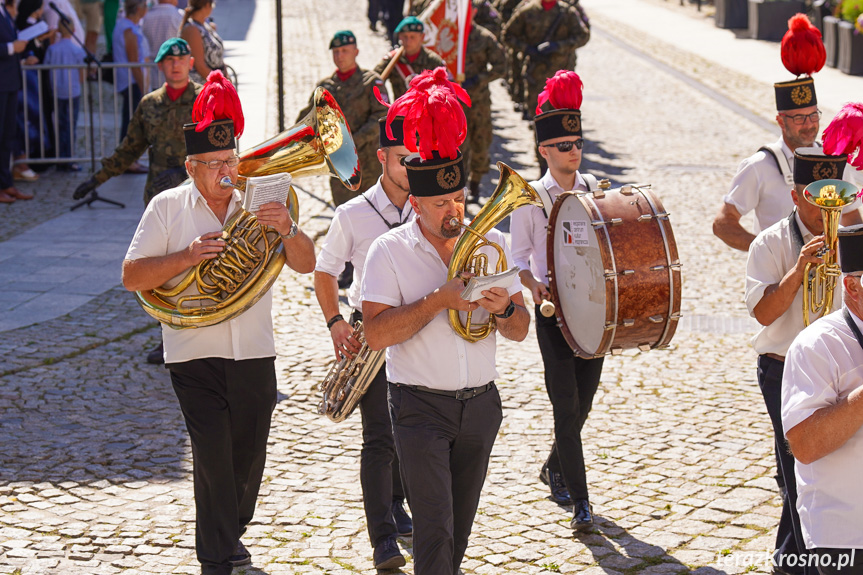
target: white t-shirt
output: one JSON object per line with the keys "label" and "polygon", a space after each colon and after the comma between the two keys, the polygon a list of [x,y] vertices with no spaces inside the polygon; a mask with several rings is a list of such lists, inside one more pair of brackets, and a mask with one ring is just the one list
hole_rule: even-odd
{"label": "white t-shirt", "polygon": [[[838,311],[815,322],[800,333],[789,349],[786,358],[782,386],[782,421],[786,434],[821,408],[833,406],[863,384],[863,350],[846,322],[843,312]],[[808,465],[796,461],[795,467],[798,489],[797,508],[800,518],[806,548],[863,548],[863,493],[860,489],[860,482],[863,475],[863,427],[840,448]],[[863,330],[863,321],[851,314],[859,329]]]}
{"label": "white t-shirt", "polygon": [[[478,342],[470,343],[458,336],[449,324],[448,310],[442,310],[428,324],[406,341],[388,347],[386,351],[387,381],[445,390],[455,390],[482,386],[497,378],[496,361],[496,332]],[[410,223],[386,233],[374,241],[368,253],[362,287],[362,300],[398,307],[418,301],[446,283],[448,266],[422,233],[417,218]],[[502,246],[508,262],[512,261],[503,233],[493,229],[485,237]],[[479,251],[489,256],[489,268],[493,270],[498,258],[496,250],[488,246]],[[478,325],[488,320],[488,312],[480,308],[472,313],[472,322]],[[516,276],[508,294],[513,295],[521,291],[521,284]],[[461,313],[463,322],[466,314]]]}
{"label": "white t-shirt", "polygon": [[345,262],[350,261],[354,267],[353,282],[348,292],[348,302],[353,308],[361,310],[361,292],[363,272],[367,254],[372,243],[375,239],[391,229],[384,220],[393,225],[414,220],[414,212],[408,200],[400,211],[391,202],[382,187],[380,179],[375,185],[363,194],[338,207],[336,211],[318,257],[315,270],[337,277],[344,270]]}
{"label": "white t-shirt", "polygon": [[[238,316],[209,327],[177,330],[162,324],[162,331],[166,363],[174,363],[203,358],[215,357],[238,360],[272,357],[276,356],[271,313],[273,292],[269,291],[253,306]],[[142,217],[126,255],[127,260],[164,256],[183,250],[196,238],[206,233],[222,230],[223,226],[193,182],[160,193],[150,201]],[[241,204],[240,193],[235,190],[228,214],[232,214]],[[167,282],[166,287],[176,286],[186,272]],[[198,294],[194,283],[180,295]]]}

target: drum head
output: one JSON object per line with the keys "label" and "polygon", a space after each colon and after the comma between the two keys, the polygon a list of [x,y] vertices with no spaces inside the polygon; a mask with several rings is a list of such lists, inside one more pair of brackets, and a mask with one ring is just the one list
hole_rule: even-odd
{"label": "drum head", "polygon": [[551,289],[558,319],[563,333],[571,347],[582,357],[593,357],[599,349],[603,339],[606,321],[607,301],[605,271],[598,237],[592,225],[592,218],[579,194],[564,194],[558,198],[549,221],[549,236],[548,247],[554,250],[548,256]]}

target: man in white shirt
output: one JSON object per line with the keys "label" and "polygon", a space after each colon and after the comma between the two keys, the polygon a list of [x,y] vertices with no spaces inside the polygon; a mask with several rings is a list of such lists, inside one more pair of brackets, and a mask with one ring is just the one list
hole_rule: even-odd
{"label": "man in white shirt", "polygon": [[788,350],[782,385],[782,421],[788,443],[796,459],[797,504],[805,547],[810,551],[809,566],[816,567],[821,575],[863,575],[863,498],[859,486],[863,470],[863,332],[863,286],[861,282],[863,267],[863,225],[839,231],[839,253],[844,291],[843,309],[817,321],[798,335]]}
{"label": "man in white shirt", "polygon": [[[230,575],[233,566],[251,563],[251,557],[239,539],[252,518],[264,468],[271,415],[276,403],[275,349],[271,313],[272,294],[269,290],[257,303],[239,316],[208,327],[178,330],[162,325],[166,364],[185,419],[192,445],[194,490],[196,506],[196,548],[203,575]],[[233,121],[225,118],[210,122],[196,116],[200,123],[184,126],[188,157],[185,166],[193,182],[158,194],[146,208],[123,263],[123,285],[132,292],[176,285],[189,269],[203,261],[216,258],[226,245],[220,237],[226,220],[241,206],[242,198],[237,190],[219,186],[224,176],[236,182],[238,161]],[[284,204],[267,203],[256,213],[259,222],[281,233],[287,265],[296,271],[309,274],[315,266],[314,245],[297,227]],[[199,96],[198,104],[221,95],[205,87]]]}
{"label": "man in white shirt", "polygon": [[[393,138],[387,137],[384,119],[379,120],[380,144],[376,155],[382,167],[382,175],[370,189],[338,207],[317,259],[315,271],[315,292],[332,338],[337,360],[360,351],[359,343],[352,337],[354,324],[362,318],[361,285],[366,256],[373,241],[388,230],[397,228],[413,220],[414,214],[408,199],[410,191],[405,168],[401,162],[409,153],[404,144],[401,118],[392,123]],[[398,548],[396,537],[412,535],[412,523],[403,506],[404,495],[387,404],[386,367],[382,367],[370,384],[359,404],[363,428],[360,475],[368,532],[374,551],[375,569],[390,569],[400,567],[406,563]],[[348,292],[348,303],[353,309],[349,323],[340,315],[337,279],[348,261],[353,264],[353,281]]]}
{"label": "man in white shirt", "polygon": [[[558,104],[568,98],[572,100],[567,107],[551,108],[536,116],[535,126],[539,152],[546,161],[549,168],[541,179],[530,183],[543,199],[543,207],[529,206],[513,212],[510,228],[513,246],[514,264],[519,267],[522,284],[530,291],[535,304],[537,337],[543,360],[546,389],[553,409],[555,439],[546,462],[541,469],[540,478],[551,489],[551,499],[560,505],[574,505],[574,511],[570,526],[576,530],[587,530],[594,524],[586,478],[581,432],[589,413],[601,376],[603,358],[586,360],[576,356],[564,338],[555,317],[543,317],[538,306],[549,298],[546,229],[551,208],[559,195],[567,191],[585,191],[595,187],[595,177],[579,172],[584,144],[580,112],[581,88],[577,94],[569,94],[575,84],[580,86],[580,79],[576,82],[563,82],[552,85],[542,94],[550,94]],[[562,78],[579,79],[575,72],[567,72]]]}
{"label": "man in white shirt", "polygon": [[[529,319],[517,281],[507,289],[498,286],[482,292],[483,297],[474,303],[460,297],[466,283],[458,276],[447,282],[448,266],[462,231],[465,203],[466,172],[457,141],[451,156],[425,150],[422,133],[419,141],[423,155],[412,154],[405,161],[411,194],[408,198],[417,218],[412,222],[383,235],[373,242],[367,257],[362,292],[366,340],[373,349],[386,349],[389,409],[406,492],[413,515],[414,575],[455,575],[464,556],[488,466],[489,456],[502,419],[501,400],[493,381],[499,376],[495,366],[496,334],[521,342],[527,334]],[[492,312],[496,317],[496,331],[476,342],[468,342],[455,332],[448,320],[448,311],[471,312],[473,325],[485,323]],[[433,116],[434,133],[452,135],[456,127],[439,125],[446,121]],[[488,246],[480,249],[489,259],[489,268],[498,262],[497,252]],[[500,232],[493,230],[486,237],[502,246],[507,245]],[[447,112],[454,117],[464,112],[454,97],[446,103],[455,103]],[[415,138],[415,133],[405,133],[405,143]],[[411,90],[403,98],[412,98]]]}
{"label": "man in white shirt", "polygon": [[[824,245],[821,209],[803,198],[806,185],[821,179],[838,179],[847,162],[847,156],[827,156],[818,148],[797,148],[794,157],[794,185],[788,194],[795,207],[791,214],[760,233],[750,245],[745,288],[745,300],[750,314],[763,326],[750,343],[758,354],[758,380],[768,413],[773,423],[778,485],[783,498],[783,509],[777,533],[775,560],[779,568],[789,572],[799,572],[799,566],[788,565],[788,557],[797,555],[804,550],[795,506],[797,495],[794,477],[794,461],[785,444],[781,416],[781,386],[785,355],[795,336],[804,329],[803,306],[803,291],[804,271],[807,264],[817,265],[822,262],[818,254]],[[839,306],[840,291],[837,286],[833,300],[834,308]]]}

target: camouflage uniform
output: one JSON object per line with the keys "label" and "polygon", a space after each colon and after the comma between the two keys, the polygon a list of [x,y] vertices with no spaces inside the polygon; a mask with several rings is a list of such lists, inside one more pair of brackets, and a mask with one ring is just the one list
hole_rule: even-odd
{"label": "camouflage uniform", "polygon": [[474,23],[483,27],[490,32],[497,38],[499,38],[504,21],[503,21],[499,12],[497,11],[489,0],[475,0],[473,4],[474,16]]}
{"label": "camouflage uniform", "polygon": [[[521,55],[518,51],[504,44],[506,51],[506,79],[510,94],[518,109],[524,100],[524,84],[522,74],[521,74],[523,63]],[[500,15],[503,24],[502,29],[508,23],[514,11],[520,4],[530,0],[498,0],[495,7]],[[503,29],[498,34],[498,39],[502,42]]]}
{"label": "camouflage uniform", "polygon": [[479,182],[489,170],[489,150],[492,140],[491,98],[489,87],[490,82],[502,77],[504,72],[505,58],[502,46],[490,31],[474,23],[468,36],[467,53],[464,70],[465,74],[464,86],[471,98],[472,106],[466,109],[467,127],[467,138],[463,146],[465,163],[470,173],[470,182]]}
{"label": "camouflage uniform", "polygon": [[[361,186],[357,192],[352,192],[336,178],[331,178],[330,182],[334,204],[338,206],[355,197],[375,184],[382,173],[382,169],[376,154],[379,141],[378,119],[386,115],[387,109],[374,96],[373,88],[377,86],[385,98],[384,84],[377,73],[357,67],[356,71],[345,81],[339,80],[337,72],[317,84],[330,92],[344,113],[356,146],[362,172]],[[299,113],[298,121],[308,114],[314,105],[311,100],[307,107]]]}
{"label": "camouflage uniform", "polygon": [[[587,43],[591,34],[576,10],[566,4],[559,2],[549,10],[544,10],[540,0],[530,0],[518,7],[504,28],[503,39],[506,44],[524,55],[524,64],[522,70],[525,82],[526,92],[525,104],[530,114],[534,112],[539,94],[544,88],[545,80],[559,70],[572,68],[575,50]],[[555,43],[554,49],[544,54],[537,53],[537,46],[546,41]],[[546,40],[546,33],[560,14],[560,21],[553,35]]]}
{"label": "camouflage uniform", "polygon": [[[398,62],[410,66],[414,73],[418,74],[426,70],[434,69],[440,66],[446,65],[442,58],[434,52],[427,48],[423,47],[417,55],[417,58],[411,63],[403,53]],[[391,84],[394,100],[403,95],[408,90],[405,81],[401,76],[396,65],[388,78]],[[385,56],[375,69],[376,74],[382,74],[390,61],[393,53],[392,52]]]}
{"label": "camouflage uniform", "polygon": [[145,205],[161,191],[175,187],[188,178],[185,168],[186,148],[182,125],[192,122],[192,109],[196,98],[202,89],[201,85],[190,81],[185,91],[175,102],[167,96],[165,85],[144,96],[135,111],[128,126],[127,134],[111,156],[102,159],[102,168],[92,177],[101,185],[111,178],[121,174],[149,148],[149,169],[144,194]]}

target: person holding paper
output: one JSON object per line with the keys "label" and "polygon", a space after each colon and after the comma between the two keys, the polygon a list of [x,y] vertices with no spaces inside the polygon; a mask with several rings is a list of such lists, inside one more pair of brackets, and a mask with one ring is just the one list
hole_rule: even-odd
{"label": "person holding paper", "polygon": [[[211,326],[179,331],[162,325],[166,364],[191,438],[196,515],[196,548],[203,575],[230,575],[233,566],[251,564],[251,557],[240,539],[253,516],[264,469],[271,416],[276,403],[275,347],[271,313],[272,293],[271,289],[255,304],[237,317]],[[207,259],[214,259],[226,244],[220,237],[224,224],[240,205],[240,191],[222,188],[219,181],[226,176],[234,181],[238,178],[235,135],[243,133],[243,115],[235,89],[217,70],[200,93],[192,119],[198,123],[184,126],[188,156],[186,167],[192,182],[158,194],[147,206],[123,262],[123,286],[134,292],[175,285],[190,268]],[[310,273],[315,266],[314,244],[296,225],[284,204],[268,203],[257,212],[258,221],[277,230],[282,236],[287,266],[300,273]]]}
{"label": "person holding paper", "polygon": [[519,267],[523,286],[530,290],[535,304],[537,337],[544,364],[546,389],[553,408],[554,438],[550,453],[540,472],[540,480],[550,487],[552,501],[564,506],[575,505],[570,526],[575,530],[588,530],[593,524],[592,508],[589,503],[581,434],[600,380],[603,358],[586,360],[576,357],[564,338],[554,317],[544,317],[540,312],[540,304],[549,298],[546,232],[549,214],[556,198],[565,191],[588,191],[596,188],[596,180],[593,176],[579,172],[584,144],[581,120],[582,82],[575,72],[561,70],[547,81],[545,90],[539,96],[535,126],[539,152],[548,163],[548,169],[541,179],[530,183],[543,200],[543,207],[527,206],[512,213],[511,228],[514,263]]}
{"label": "person holding paper", "polygon": [[[366,256],[373,241],[388,231],[412,222],[415,214],[407,198],[410,192],[405,167],[400,163],[409,153],[403,142],[402,119],[398,118],[391,125],[392,139],[387,135],[384,120],[379,121],[379,147],[376,155],[382,168],[382,175],[371,189],[337,208],[328,232],[318,256],[315,272],[315,292],[332,339],[337,359],[360,351],[359,343],[352,337],[354,324],[362,318],[361,284]],[[368,532],[374,551],[374,565],[378,570],[405,566],[405,560],[399,550],[396,537],[412,535],[412,521],[403,508],[405,498],[387,405],[387,389],[386,370],[383,366],[370,384],[359,405],[362,416],[363,442],[360,458],[360,477]],[[344,271],[345,263],[353,263],[353,281],[348,292],[348,302],[353,309],[348,323],[339,312],[337,277]]]}
{"label": "person holding paper", "polygon": [[[455,574],[458,570],[466,549],[487,469],[491,450],[502,419],[501,400],[494,382],[498,375],[495,366],[496,334],[519,342],[526,337],[530,320],[517,281],[508,288],[491,288],[476,303],[461,299],[464,281],[457,277],[447,282],[447,270],[455,245],[464,230],[450,220],[464,220],[466,173],[458,146],[464,141],[466,122],[460,101],[470,103],[462,87],[447,81],[444,67],[418,75],[413,87],[391,106],[386,122],[392,123],[397,115],[428,118],[431,122],[405,124],[404,142],[409,150],[420,150],[404,159],[410,192],[409,200],[417,219],[379,237],[372,245],[367,256],[361,291],[366,340],[372,349],[386,349],[389,410],[406,493],[413,515],[414,575]],[[475,322],[487,320],[490,312],[497,316],[497,331],[477,342],[464,341],[449,324],[448,310],[471,311]],[[480,249],[489,256],[489,267],[496,265],[498,254],[492,246]],[[508,250],[502,234],[493,229],[487,237]],[[441,105],[428,107],[429,99]]]}

